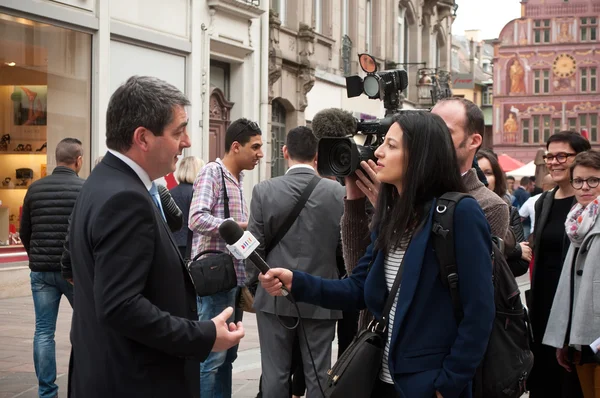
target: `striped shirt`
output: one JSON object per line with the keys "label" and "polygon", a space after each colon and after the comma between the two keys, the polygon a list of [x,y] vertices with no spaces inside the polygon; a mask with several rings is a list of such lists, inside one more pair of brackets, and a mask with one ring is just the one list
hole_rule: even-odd
{"label": "striped shirt", "polygon": [[[400,248],[395,248],[389,251],[384,260],[384,269],[387,288],[389,293],[392,288],[397,275],[405,253],[405,249],[410,241],[411,236],[409,235],[402,238]],[[388,358],[389,358],[390,345],[393,332],[393,327],[395,314],[400,287],[399,288],[390,311],[387,328],[387,338],[384,350],[384,354],[382,360],[382,366],[380,374],[380,380],[389,384],[395,384],[389,370]]]}
{"label": "striped shirt", "polygon": [[[237,222],[248,222],[248,209],[243,196],[243,173],[241,173],[238,182],[223,164],[221,160],[217,159],[203,167],[195,180],[192,201],[190,206],[189,221],[189,229],[193,231],[192,253],[192,259],[199,253],[206,250],[218,250],[227,252],[226,243],[219,235],[218,228],[225,219],[225,210],[221,171],[224,172],[227,194],[229,198],[229,204],[230,218]],[[244,284],[246,277],[244,260],[238,260],[233,258],[238,282],[240,286]]]}

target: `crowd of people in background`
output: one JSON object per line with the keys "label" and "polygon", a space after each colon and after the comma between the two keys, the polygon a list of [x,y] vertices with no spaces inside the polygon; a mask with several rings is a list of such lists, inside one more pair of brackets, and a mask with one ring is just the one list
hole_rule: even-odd
{"label": "crowd of people in background", "polygon": [[[226,128],[224,156],[206,164],[195,156],[180,157],[191,144],[186,129],[188,100],[177,88],[152,77],[132,77],[114,92],[107,109],[107,154],[97,162],[87,182],[78,177],[83,155],[81,142],[70,138],[60,142],[56,150],[57,166],[52,175],[32,184],[24,200],[20,237],[29,255],[36,321],[34,360],[41,398],[57,396],[54,333],[60,296],[65,294],[74,308],[71,337],[73,348],[69,373],[70,397],[126,397],[135,395],[221,398],[232,397],[232,371],[239,343],[244,334],[240,296],[250,290],[254,296],[263,374],[259,395],[266,398],[319,397],[331,365],[331,344],[338,324],[341,354],[370,320],[386,323],[385,347],[372,397],[482,397],[479,376],[496,314],[493,278],[492,236],[503,241],[503,255],[514,279],[530,271],[531,285],[527,298],[533,338],[530,342],[535,361],[526,383],[531,397],[600,398],[600,373],[597,340],[600,336],[600,281],[599,258],[600,156],[580,134],[568,130],[552,135],[546,143],[547,176],[516,179],[504,173],[493,150],[482,149],[484,121],[480,108],[464,98],[441,99],[430,112],[408,111],[396,115],[373,160],[361,163],[361,171],[344,179],[344,184],[317,174],[318,135],[304,125],[290,130],[282,150],[289,167],[285,175],[257,183],[248,204],[243,187],[244,172],[254,169],[264,156],[261,126],[243,117]],[[218,229],[225,220],[233,220],[260,241],[257,251],[273,268],[260,276],[250,260],[233,259],[237,285],[230,290],[198,297],[187,268],[188,260],[211,251],[228,252]],[[441,196],[453,191],[470,195],[456,204],[453,232],[462,317],[456,320],[453,298],[440,278],[440,259],[430,243],[435,204]],[[152,182],[173,171],[178,184],[170,192]],[[279,296],[284,285],[299,303],[299,314],[290,302],[269,296]],[[290,326],[300,315],[307,340]]]}

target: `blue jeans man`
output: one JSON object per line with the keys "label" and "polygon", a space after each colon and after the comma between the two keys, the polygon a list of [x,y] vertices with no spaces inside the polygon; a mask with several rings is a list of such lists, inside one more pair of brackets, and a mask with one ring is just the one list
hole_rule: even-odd
{"label": "blue jeans man", "polygon": [[[222,352],[211,352],[204,362],[200,364],[200,394],[201,398],[230,398],[232,395],[232,365],[237,357],[238,345]],[[242,320],[242,311],[236,307],[236,297],[240,288],[237,287],[229,291],[218,293],[214,295],[202,297],[197,297],[197,304],[199,320],[210,320],[219,314],[228,307],[232,307],[235,309],[233,317],[227,322],[237,322]]]}
{"label": "blue jeans man", "polygon": [[58,396],[58,387],[55,383],[56,379],[55,331],[60,302],[62,295],[66,296],[72,307],[73,301],[73,286],[63,278],[60,272],[35,272],[31,271],[30,275],[35,314],[35,330],[33,348],[34,364],[39,386],[38,393],[40,398],[53,398]]}

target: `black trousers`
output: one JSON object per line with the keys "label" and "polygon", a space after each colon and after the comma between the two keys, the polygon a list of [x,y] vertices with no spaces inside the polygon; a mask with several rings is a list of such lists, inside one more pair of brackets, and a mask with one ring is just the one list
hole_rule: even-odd
{"label": "black trousers", "polygon": [[371,397],[372,398],[400,398],[399,393],[395,389],[394,385],[385,383],[378,378],[376,381]]}

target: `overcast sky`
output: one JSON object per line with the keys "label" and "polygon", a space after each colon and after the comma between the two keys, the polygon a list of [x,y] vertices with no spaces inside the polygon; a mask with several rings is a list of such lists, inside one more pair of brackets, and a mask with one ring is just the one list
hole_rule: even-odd
{"label": "overcast sky", "polygon": [[454,35],[463,35],[465,30],[480,29],[482,32],[481,40],[498,38],[501,30],[509,21],[520,17],[520,0],[455,0],[458,5],[457,17],[452,26],[452,31]]}

